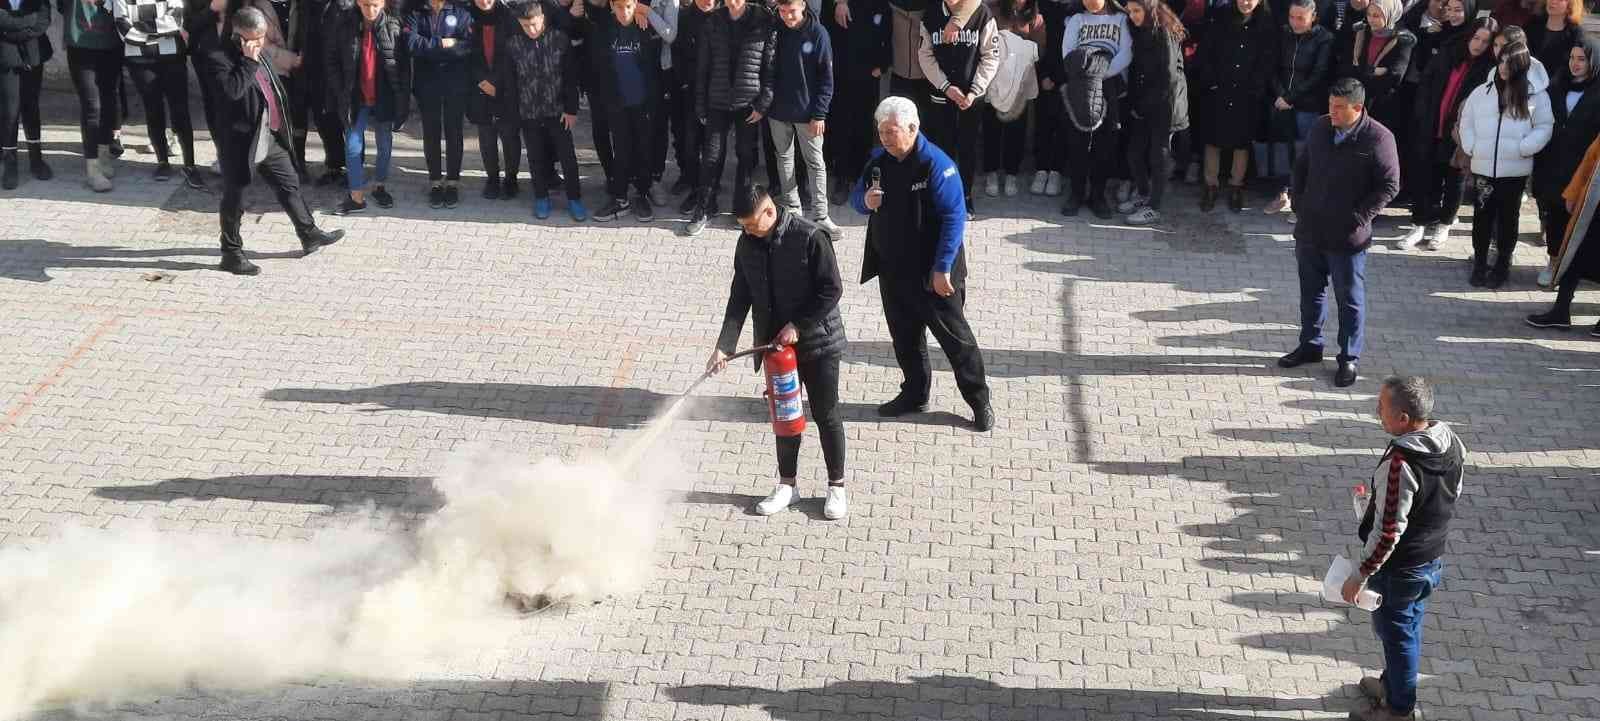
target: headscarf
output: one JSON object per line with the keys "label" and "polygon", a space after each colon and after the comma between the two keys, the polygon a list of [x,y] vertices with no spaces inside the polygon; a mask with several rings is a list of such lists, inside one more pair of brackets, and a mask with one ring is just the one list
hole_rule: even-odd
{"label": "headscarf", "polygon": [[1401,0],[1371,0],[1370,6],[1375,6],[1382,12],[1386,21],[1383,30],[1374,30],[1373,35],[1383,38],[1387,38],[1397,30],[1401,14]]}

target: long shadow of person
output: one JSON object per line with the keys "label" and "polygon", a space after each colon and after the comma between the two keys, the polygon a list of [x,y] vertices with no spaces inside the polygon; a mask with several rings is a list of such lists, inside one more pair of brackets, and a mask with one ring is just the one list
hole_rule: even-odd
{"label": "long shadow of person", "polygon": [[[215,257],[220,253],[216,247],[194,248],[134,249],[103,245],[81,245],[36,239],[0,242],[0,278],[33,282],[49,282],[54,279],[48,272],[52,269],[123,269],[184,271],[216,269],[216,262],[202,263],[159,259],[178,257]],[[302,253],[296,252],[246,253],[250,258],[298,258]]]}

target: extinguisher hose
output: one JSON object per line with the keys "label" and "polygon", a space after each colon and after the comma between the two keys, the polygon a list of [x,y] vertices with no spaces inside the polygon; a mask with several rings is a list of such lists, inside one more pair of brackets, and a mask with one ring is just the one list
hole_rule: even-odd
{"label": "extinguisher hose", "polygon": [[[731,354],[724,360],[730,363],[735,360],[760,353],[776,350],[781,347],[777,342],[765,345],[757,346]],[[713,375],[713,371],[708,370],[704,373],[686,390],[679,396],[680,398],[688,396],[702,383]]]}

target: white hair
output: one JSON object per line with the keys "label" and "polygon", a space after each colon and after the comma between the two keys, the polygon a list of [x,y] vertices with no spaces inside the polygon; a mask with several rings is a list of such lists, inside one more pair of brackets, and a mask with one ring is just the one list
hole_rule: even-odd
{"label": "white hair", "polygon": [[881,125],[886,122],[893,120],[902,128],[909,129],[920,126],[920,121],[917,106],[908,98],[901,96],[890,96],[883,99],[878,105],[874,113],[874,121],[876,125]]}

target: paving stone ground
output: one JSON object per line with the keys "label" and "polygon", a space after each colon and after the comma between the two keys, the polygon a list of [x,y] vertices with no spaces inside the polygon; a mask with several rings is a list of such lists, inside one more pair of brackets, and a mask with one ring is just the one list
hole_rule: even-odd
{"label": "paving stone ground", "polygon": [[[842,304],[852,340],[841,387],[851,448],[852,516],[837,524],[820,520],[821,461],[813,435],[802,456],[802,508],[765,520],[745,511],[772,483],[771,443],[754,377],[734,372],[704,387],[704,398],[671,433],[683,467],[654,581],[639,595],[527,620],[524,634],[401,684],[318,679],[239,695],[198,690],[116,707],[108,717],[134,719],[740,720],[1341,718],[1355,701],[1354,681],[1382,663],[1366,614],[1322,603],[1319,577],[1333,554],[1356,550],[1347,489],[1368,475],[1387,438],[1374,420],[1376,381],[1389,372],[1425,373],[1438,384],[1438,415],[1456,425],[1473,454],[1442,587],[1428,609],[1421,700],[1430,719],[1534,721],[1600,719],[1600,520],[1599,342],[1582,333],[1537,333],[1520,322],[1552,297],[1530,288],[1543,250],[1523,245],[1511,284],[1496,293],[1468,287],[1464,229],[1440,253],[1375,251],[1369,266],[1369,346],[1356,387],[1333,389],[1330,366],[1283,372],[1272,361],[1295,343],[1297,283],[1286,223],[1257,215],[1200,214],[1183,186],[1159,230],[1059,218],[1045,198],[979,199],[984,218],[969,229],[969,313],[985,352],[1000,421],[992,434],[973,434],[942,359],[930,414],[882,422],[871,412],[899,383],[875,287],[849,284]],[[300,260],[290,226],[257,188],[244,234],[264,273],[247,280],[216,272],[214,196],[129,178],[149,170],[126,162],[113,194],[84,191],[73,126],[52,123],[47,135],[60,180],[28,183],[0,200],[0,547],[36,540],[72,523],[108,527],[153,518],[169,534],[221,533],[297,542],[325,523],[330,508],[368,501],[427,514],[431,479],[455,450],[480,441],[539,457],[613,447],[696,376],[719,325],[735,234],[726,224],[689,239],[676,223],[530,224],[525,203],[481,201],[471,180],[459,209],[426,210],[415,141],[401,142],[395,210],[323,222],[351,234],[328,251]],[[863,225],[845,209],[839,259],[848,279],[860,271]],[[1600,294],[1584,291],[1575,310],[1586,325],[1600,313]]]}

